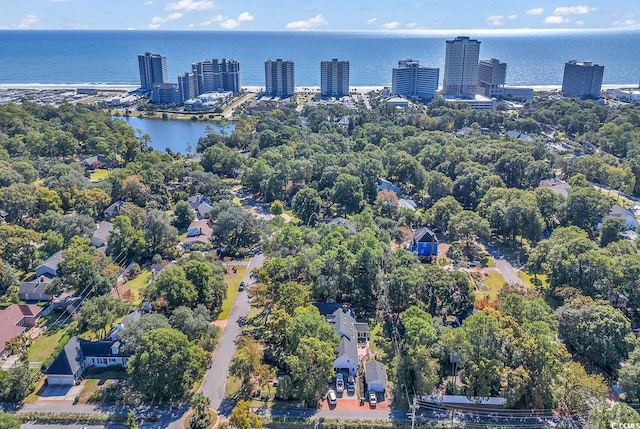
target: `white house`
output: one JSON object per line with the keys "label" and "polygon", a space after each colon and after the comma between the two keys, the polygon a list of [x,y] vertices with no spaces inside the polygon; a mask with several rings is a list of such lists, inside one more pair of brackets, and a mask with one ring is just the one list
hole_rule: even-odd
{"label": "white house", "polygon": [[130,356],[120,354],[120,341],[101,341],[93,342],[73,336],[54,360],[45,373],[48,385],[73,385],[80,380],[85,370],[91,366],[100,368],[110,366],[116,366],[125,367]]}
{"label": "white house", "polygon": [[381,362],[377,361],[373,361],[365,363],[365,379],[368,392],[384,393],[387,383],[387,375],[386,370],[384,366]]}
{"label": "white house", "polygon": [[334,370],[337,372],[347,372],[352,375],[356,374],[358,366],[358,352],[357,348],[358,338],[358,332],[356,328],[356,323],[351,311],[348,307],[345,306],[336,310],[328,319],[333,326],[339,338],[339,344],[337,350],[337,357],[334,362]]}

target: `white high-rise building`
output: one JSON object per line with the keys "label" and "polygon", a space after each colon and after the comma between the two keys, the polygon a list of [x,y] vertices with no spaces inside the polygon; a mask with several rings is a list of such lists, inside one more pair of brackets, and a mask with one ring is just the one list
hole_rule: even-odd
{"label": "white high-rise building", "polygon": [[446,41],[445,64],[443,84],[443,93],[453,95],[457,97],[463,97],[468,96],[477,92],[478,80],[478,68],[480,45],[480,41],[472,39],[468,37],[456,37],[455,39]]}
{"label": "white high-rise building", "polygon": [[276,59],[275,61],[271,60],[265,61],[265,80],[266,94],[270,96],[283,97],[288,97],[294,95],[295,91],[295,75],[294,62],[291,60]]}
{"label": "white high-rise building", "polygon": [[480,92],[487,97],[498,97],[503,95],[506,78],[507,64],[499,61],[498,59],[492,58],[489,60],[480,60],[478,68],[478,83]]}
{"label": "white high-rise building", "polygon": [[321,61],[321,95],[327,97],[341,97],[349,94],[349,61],[334,59],[327,61]]}
{"label": "white high-rise building", "polygon": [[140,81],[141,89],[148,91],[152,90],[154,83],[167,83],[168,79],[166,57],[161,55],[148,52],[138,55]]}
{"label": "white high-rise building", "polygon": [[197,96],[197,91],[195,74],[186,72],[178,76],[178,97],[181,103],[183,103],[187,100],[191,99]]}
{"label": "white high-rise building", "polygon": [[230,91],[236,94],[240,92],[240,67],[238,61],[231,59],[213,59],[197,62],[192,64],[192,72],[195,76],[197,89],[197,95],[209,92],[221,92]]}
{"label": "white high-rise building", "polygon": [[591,62],[578,62],[574,59],[565,63],[564,73],[562,87],[562,95],[567,96],[585,98],[599,98],[600,96],[604,71],[604,66],[598,65]]}
{"label": "white high-rise building", "polygon": [[429,100],[433,99],[438,88],[439,76],[439,68],[429,68],[421,66],[417,60],[408,59],[398,61],[398,67],[393,69],[392,74],[392,94],[402,96],[409,98],[417,98],[425,100]]}

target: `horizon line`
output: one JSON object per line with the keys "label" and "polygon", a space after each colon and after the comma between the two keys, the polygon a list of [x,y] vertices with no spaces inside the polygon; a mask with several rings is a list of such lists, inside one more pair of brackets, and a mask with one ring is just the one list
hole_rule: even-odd
{"label": "horizon line", "polygon": [[456,33],[475,33],[485,35],[516,35],[539,34],[570,33],[609,32],[640,32],[640,28],[634,27],[595,27],[589,28],[563,27],[561,28],[485,28],[445,29],[399,29],[395,30],[379,29],[303,29],[299,30],[283,29],[240,29],[236,30],[220,29],[204,29],[200,28],[186,29],[164,29],[130,28],[113,29],[99,28],[26,28],[22,29],[14,28],[0,28],[0,32],[32,32],[43,31],[98,32],[191,32],[212,33],[216,32],[223,33],[262,33],[266,32],[299,34],[304,33],[354,33],[377,34],[420,35],[448,35]]}

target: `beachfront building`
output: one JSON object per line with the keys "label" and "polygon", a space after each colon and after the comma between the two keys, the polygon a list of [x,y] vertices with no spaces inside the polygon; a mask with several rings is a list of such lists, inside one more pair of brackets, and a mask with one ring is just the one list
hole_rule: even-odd
{"label": "beachfront building", "polygon": [[178,85],[174,83],[155,83],[153,86],[151,96],[151,102],[155,104],[180,104]]}
{"label": "beachfront building", "polygon": [[178,96],[180,103],[184,103],[184,102],[197,96],[197,92],[196,79],[194,74],[186,72],[178,76]]}
{"label": "beachfront building", "polygon": [[294,62],[290,60],[275,59],[277,60],[269,60],[265,61],[265,79],[266,95],[276,97],[286,98],[294,95],[295,89],[295,75]]}
{"label": "beachfront building", "polygon": [[349,61],[343,60],[333,59],[328,61],[321,61],[321,96],[326,97],[341,97],[349,95]]}
{"label": "beachfront building", "polygon": [[421,99],[427,101],[433,99],[438,88],[439,76],[439,68],[429,68],[421,66],[417,60],[407,59],[398,61],[398,67],[393,69],[392,74],[392,94],[412,99]]}
{"label": "beachfront building", "polygon": [[151,91],[155,83],[167,83],[168,79],[166,57],[155,53],[146,52],[146,53],[138,55],[140,82],[141,89],[147,91]]}
{"label": "beachfront building", "polygon": [[499,97],[503,96],[506,78],[507,64],[495,58],[492,58],[488,60],[480,60],[478,66],[478,84],[480,93],[488,97]]}
{"label": "beachfront building", "polygon": [[477,93],[478,79],[478,67],[479,61],[480,41],[461,36],[451,40],[446,40],[445,64],[443,84],[443,94],[449,94],[459,97],[469,97],[473,94]]}
{"label": "beachfront building", "polygon": [[195,79],[196,96],[210,92],[232,92],[236,94],[240,92],[240,69],[239,62],[233,59],[227,59],[223,58],[222,60],[214,59],[197,62],[192,64],[192,73]]}
{"label": "beachfront building", "polygon": [[574,59],[565,63],[564,73],[562,87],[562,94],[569,97],[590,98],[599,98],[600,96],[604,71],[604,66],[598,65],[591,62],[578,62]]}

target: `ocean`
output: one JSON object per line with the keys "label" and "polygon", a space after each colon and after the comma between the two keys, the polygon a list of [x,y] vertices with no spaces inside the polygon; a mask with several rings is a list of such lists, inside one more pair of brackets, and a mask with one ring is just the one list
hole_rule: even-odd
{"label": "ocean", "polygon": [[241,86],[264,86],[264,60],[279,58],[295,60],[296,86],[320,86],[320,61],[334,58],[350,60],[350,85],[355,86],[382,86],[391,84],[392,69],[400,59],[417,59],[423,66],[440,68],[442,77],[444,65],[445,40],[461,35],[481,40],[480,59],[497,58],[507,63],[507,84],[519,86],[530,85],[561,85],[564,63],[569,60],[590,61],[605,66],[604,84],[637,85],[640,80],[640,31],[521,32],[513,34],[474,32],[470,30],[450,33],[346,32],[139,31],[26,31],[4,30],[0,32],[0,84],[94,84],[139,85],[137,55],[149,51],[167,56],[169,82],[176,82],[178,74],[191,70],[191,63],[209,58],[234,58],[241,63]]}

